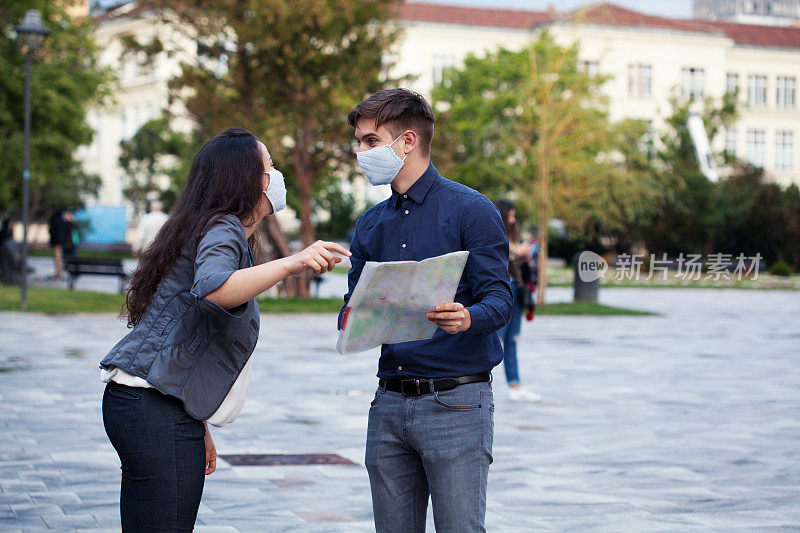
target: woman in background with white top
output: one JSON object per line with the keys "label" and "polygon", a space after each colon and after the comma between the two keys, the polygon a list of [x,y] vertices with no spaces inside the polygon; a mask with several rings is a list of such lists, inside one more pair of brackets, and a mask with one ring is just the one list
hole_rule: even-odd
{"label": "woman in background with white top", "polygon": [[216,469],[216,452],[207,424],[222,426],[236,418],[242,407],[259,330],[258,306],[255,297],[287,277],[311,270],[317,273],[329,271],[342,259],[333,254],[350,255],[341,245],[321,241],[292,256],[253,266],[249,243],[261,219],[284,208],[287,195],[282,174],[275,169],[267,148],[252,134],[241,128],[230,128],[207,142],[194,158],[184,190],[170,216],[151,245],[144,252],[130,284],[123,313],[132,329],[101,361],[101,379],[107,383],[103,399],[104,427],[123,465],[120,504],[123,531],[192,531],[203,490],[204,477]]}

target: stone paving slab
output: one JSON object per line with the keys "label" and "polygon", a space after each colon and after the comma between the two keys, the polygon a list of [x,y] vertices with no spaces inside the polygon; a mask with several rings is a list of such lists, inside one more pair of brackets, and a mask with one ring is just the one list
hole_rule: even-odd
{"label": "stone paving slab", "polygon": [[[541,317],[524,325],[519,344],[522,381],[545,397],[540,404],[510,404],[501,367],[495,371],[496,431],[487,507],[488,531],[800,531],[800,294],[776,291],[617,289],[601,291],[602,303],[658,311],[661,317]],[[335,316],[264,315],[248,399],[239,421],[213,432],[219,453],[336,453],[355,462],[355,466],[319,465],[315,466],[233,467],[221,461],[217,472],[207,480],[196,529],[201,532],[340,532],[373,531],[369,485],[363,459],[368,405],[374,391],[377,350],[346,358],[335,353]],[[119,462],[102,428],[97,362],[126,330],[112,315],[45,315],[0,312],[0,531],[118,531]],[[569,299],[569,289],[552,289],[550,301]]]}

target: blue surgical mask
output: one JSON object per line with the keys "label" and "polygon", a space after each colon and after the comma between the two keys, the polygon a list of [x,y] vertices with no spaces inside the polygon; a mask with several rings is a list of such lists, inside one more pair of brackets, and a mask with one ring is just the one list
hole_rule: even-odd
{"label": "blue surgical mask", "polygon": [[263,173],[270,175],[270,182],[266,190],[263,191],[266,196],[269,200],[273,207],[273,215],[286,207],[286,197],[287,193],[283,174],[279,171],[275,169],[270,170]]}
{"label": "blue surgical mask", "polygon": [[368,150],[357,152],[356,157],[361,170],[373,186],[385,185],[391,183],[397,175],[404,164],[405,156],[401,159],[391,147],[398,141],[402,134],[390,144],[384,145]]}

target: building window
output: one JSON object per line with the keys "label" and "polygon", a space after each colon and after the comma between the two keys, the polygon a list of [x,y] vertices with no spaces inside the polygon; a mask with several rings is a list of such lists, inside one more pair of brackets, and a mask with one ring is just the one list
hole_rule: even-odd
{"label": "building window", "polygon": [[747,148],[746,159],[752,164],[757,167],[764,167],[766,146],[766,136],[764,130],[759,129],[757,130],[747,130]]}
{"label": "building window", "polygon": [[778,131],[776,134],[776,155],[775,168],[779,170],[794,170],[794,145],[793,132],[789,131]]}
{"label": "building window", "polygon": [[692,67],[691,68],[682,68],[681,89],[682,97],[685,99],[696,98],[702,98],[704,95],[704,69]]}
{"label": "building window", "polygon": [[795,96],[796,88],[796,77],[779,76],[777,79],[777,90],[776,94],[777,100],[777,108],[794,108],[796,100]]}
{"label": "building window", "polygon": [[726,92],[733,94],[736,94],[739,88],[739,75],[734,73],[728,73],[726,76]]}
{"label": "building window", "polygon": [[445,70],[455,65],[455,58],[451,55],[437,55],[439,54],[433,56],[433,83],[438,84],[442,82],[444,77]]}
{"label": "building window", "polygon": [[599,75],[599,65],[598,61],[584,60],[586,61],[581,61],[578,65],[580,70],[588,75],[592,77]]}
{"label": "building window", "polygon": [[748,104],[752,107],[761,107],[766,106],[767,84],[767,77],[764,75],[750,75],[748,78]]}
{"label": "building window", "polygon": [[628,71],[629,77],[628,90],[629,96],[644,98],[652,96],[652,68],[650,65],[638,64],[630,64]]}
{"label": "building window", "polygon": [[737,140],[736,131],[735,127],[732,126],[725,129],[725,150],[729,155],[735,156],[737,152]]}

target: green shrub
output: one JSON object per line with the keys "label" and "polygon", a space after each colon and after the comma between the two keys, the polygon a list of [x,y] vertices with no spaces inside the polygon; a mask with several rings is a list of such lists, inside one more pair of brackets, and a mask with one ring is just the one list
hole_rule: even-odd
{"label": "green shrub", "polygon": [[788,277],[792,275],[793,271],[790,265],[782,260],[774,262],[769,269],[770,274],[779,276]]}

